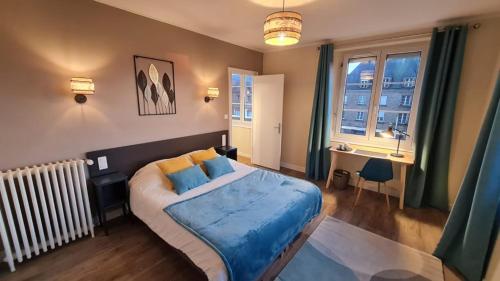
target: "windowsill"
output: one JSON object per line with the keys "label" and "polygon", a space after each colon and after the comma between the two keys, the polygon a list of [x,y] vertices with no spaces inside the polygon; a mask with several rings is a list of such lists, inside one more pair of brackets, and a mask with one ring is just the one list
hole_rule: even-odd
{"label": "windowsill", "polygon": [[[340,144],[345,144],[358,146],[363,147],[373,147],[371,148],[390,150],[391,152],[395,152],[397,148],[397,142],[396,140],[394,144],[362,141],[357,141],[352,139],[348,139],[336,137],[332,137],[330,140],[330,143],[332,147],[336,147]],[[408,149],[404,147],[400,146],[399,150],[403,152],[412,154],[414,153],[413,149]]]}

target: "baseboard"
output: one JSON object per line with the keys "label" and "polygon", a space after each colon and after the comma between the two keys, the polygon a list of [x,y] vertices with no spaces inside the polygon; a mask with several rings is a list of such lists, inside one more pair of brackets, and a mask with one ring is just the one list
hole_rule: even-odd
{"label": "baseboard", "polygon": [[289,163],[283,162],[281,162],[281,166],[285,168],[286,168],[301,172],[305,172],[305,167]]}

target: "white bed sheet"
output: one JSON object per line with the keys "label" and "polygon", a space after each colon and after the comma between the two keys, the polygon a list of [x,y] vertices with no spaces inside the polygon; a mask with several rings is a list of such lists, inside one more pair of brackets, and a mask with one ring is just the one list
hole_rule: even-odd
{"label": "white bed sheet", "polygon": [[165,177],[157,166],[157,161],[149,164],[137,171],[130,181],[130,205],[133,213],[145,223],[158,235],[169,244],[186,254],[193,263],[205,272],[209,280],[224,281],[228,280],[228,277],[225,264],[215,250],[214,250],[204,242],[172,219],[163,209],[172,204],[207,192],[244,176],[257,169],[231,160],[229,160],[236,172],[227,174],[213,180],[208,183],[179,195],[174,192],[167,189],[165,185]]}

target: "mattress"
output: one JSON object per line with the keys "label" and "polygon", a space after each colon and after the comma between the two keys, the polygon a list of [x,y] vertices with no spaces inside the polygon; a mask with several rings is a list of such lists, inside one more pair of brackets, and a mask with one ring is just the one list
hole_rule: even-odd
{"label": "mattress", "polygon": [[196,188],[179,195],[172,191],[168,190],[165,186],[166,179],[156,164],[158,161],[149,164],[137,171],[130,181],[130,205],[133,213],[145,223],[159,236],[169,244],[182,252],[198,267],[205,272],[209,280],[225,281],[228,280],[228,274],[224,263],[218,253],[199,238],[187,230],[181,225],[174,221],[163,209],[175,203],[194,197],[212,190],[243,177],[256,170],[256,168],[252,167],[230,160],[235,172],[224,175]]}

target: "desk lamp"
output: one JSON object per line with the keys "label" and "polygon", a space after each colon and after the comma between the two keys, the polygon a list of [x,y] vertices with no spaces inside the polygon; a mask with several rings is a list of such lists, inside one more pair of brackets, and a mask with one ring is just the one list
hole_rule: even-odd
{"label": "desk lamp", "polygon": [[401,137],[402,136],[410,137],[410,135],[398,129],[393,129],[392,126],[389,126],[386,131],[382,132],[381,135],[386,138],[394,138],[395,134],[394,132],[396,132],[397,135],[396,136],[398,140],[397,150],[396,153],[391,153],[390,155],[394,157],[402,158],[405,156],[404,155],[399,153],[399,152]]}

